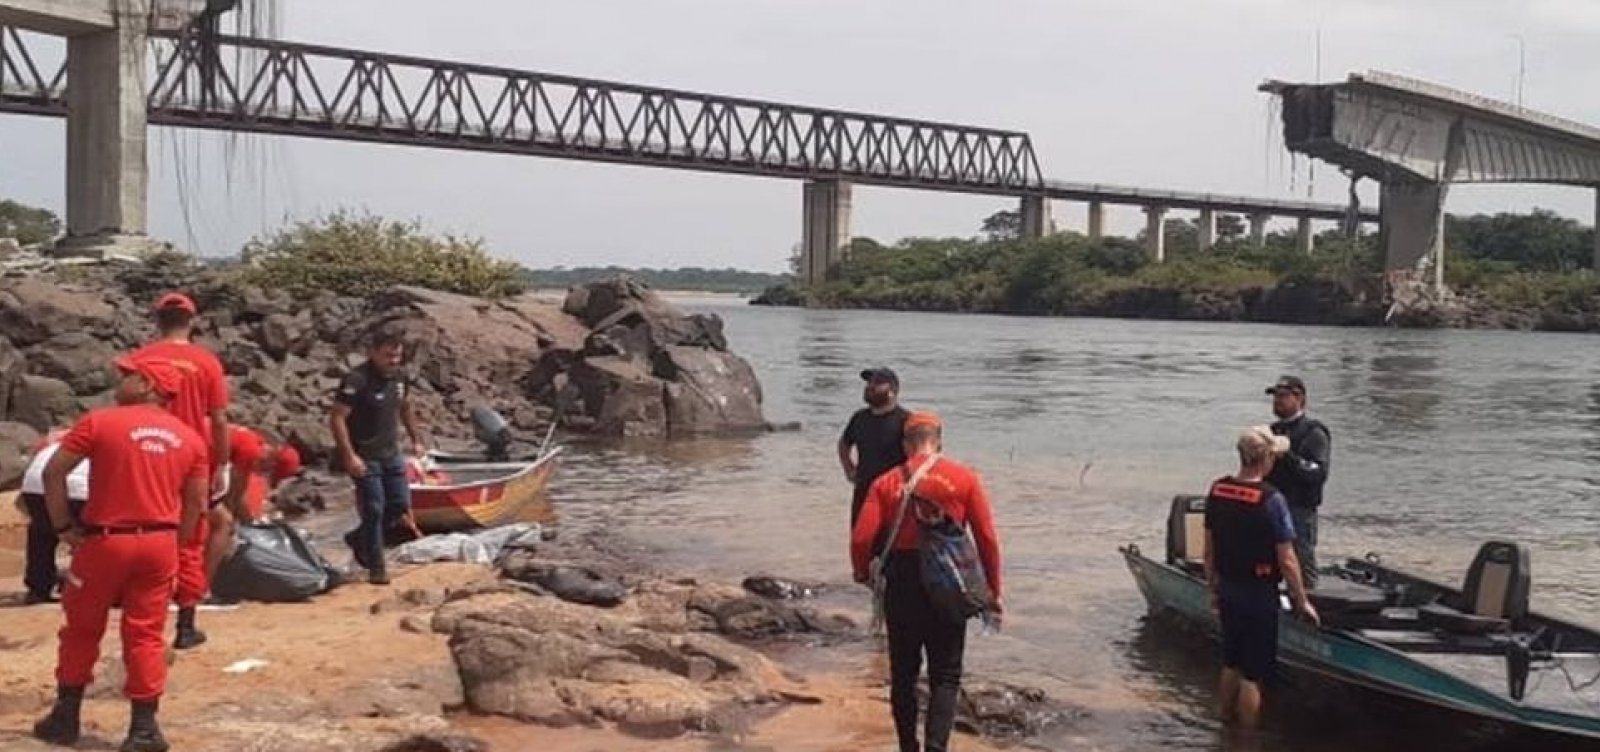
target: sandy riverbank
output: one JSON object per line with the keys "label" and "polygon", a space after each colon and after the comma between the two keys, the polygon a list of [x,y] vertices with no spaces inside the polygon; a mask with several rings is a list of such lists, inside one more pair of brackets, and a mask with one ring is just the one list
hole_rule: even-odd
{"label": "sandy riverbank", "polygon": [[[822,752],[892,748],[893,735],[881,680],[881,658],[854,669],[803,672],[795,677],[815,704],[796,704],[717,735],[689,735],[666,740],[635,738],[610,727],[552,729],[458,712],[465,700],[445,636],[423,629],[434,609],[397,603],[395,596],[407,590],[442,592],[493,579],[492,570],[475,565],[440,564],[401,570],[390,588],[351,584],[307,604],[246,604],[234,610],[202,613],[201,623],[211,640],[200,649],[174,656],[162,714],[163,725],[176,750],[203,752],[234,750],[377,750],[414,734],[462,734],[477,737],[498,750],[538,749],[553,752],[687,752],[705,750],[791,750]],[[47,709],[53,690],[52,672],[60,613],[56,605],[21,607],[21,578],[12,567],[0,580],[0,749],[24,751],[52,749],[27,737],[32,721]],[[127,708],[120,695],[120,665],[105,657],[85,709],[85,749],[111,749],[121,740]],[[6,498],[0,514],[0,535],[12,541],[20,521]],[[247,673],[229,673],[223,669],[248,658],[266,663]],[[118,656],[119,642],[114,625],[104,641],[105,656]],[[996,749],[967,736],[960,749],[981,752]],[[802,651],[787,651],[795,661],[803,664]],[[6,544],[0,550],[13,557],[17,550]]]}

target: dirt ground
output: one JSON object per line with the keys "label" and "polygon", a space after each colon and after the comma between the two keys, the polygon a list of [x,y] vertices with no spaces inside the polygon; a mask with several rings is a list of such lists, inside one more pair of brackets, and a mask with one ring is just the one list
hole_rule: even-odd
{"label": "dirt ground", "polygon": [[[807,675],[805,689],[821,703],[791,707],[738,730],[713,737],[692,735],[673,739],[637,739],[607,728],[550,729],[449,711],[464,702],[444,636],[423,630],[432,608],[405,606],[393,597],[408,589],[440,591],[491,577],[489,570],[475,565],[439,564],[398,571],[390,589],[352,583],[305,604],[246,604],[232,610],[202,612],[198,621],[210,640],[198,649],[168,656],[172,667],[160,717],[173,749],[187,752],[337,750],[378,750],[391,741],[415,733],[466,733],[487,741],[496,750],[540,749],[550,752],[668,752],[758,750],[837,752],[894,748],[894,737],[877,660],[855,672]],[[47,710],[53,694],[53,669],[60,610],[55,604],[22,607],[20,518],[8,497],[0,497],[0,750],[52,750],[28,737],[32,722]],[[121,695],[120,641],[113,621],[103,642],[103,657],[85,707],[85,737],[78,749],[114,749],[124,733],[128,709]],[[996,749],[965,737],[958,748],[972,752]],[[225,670],[249,658],[265,663],[246,672]]]}

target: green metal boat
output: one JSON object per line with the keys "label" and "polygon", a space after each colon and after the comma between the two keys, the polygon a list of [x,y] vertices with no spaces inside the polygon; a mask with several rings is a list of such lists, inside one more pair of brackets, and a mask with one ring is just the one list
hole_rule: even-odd
{"label": "green metal boat", "polygon": [[[1388,568],[1372,555],[1323,570],[1311,597],[1322,616],[1322,629],[1288,615],[1280,620],[1279,655],[1285,669],[1466,716],[1477,727],[1495,728],[1497,734],[1542,742],[1579,744],[1582,749],[1600,749],[1600,632],[1529,611],[1528,604],[1531,575],[1527,550],[1514,543],[1488,542],[1480,550],[1459,590]],[[1202,573],[1204,497],[1175,497],[1168,523],[1166,556],[1160,561],[1144,556],[1135,544],[1119,549],[1151,612],[1171,616],[1215,636],[1218,628]]]}

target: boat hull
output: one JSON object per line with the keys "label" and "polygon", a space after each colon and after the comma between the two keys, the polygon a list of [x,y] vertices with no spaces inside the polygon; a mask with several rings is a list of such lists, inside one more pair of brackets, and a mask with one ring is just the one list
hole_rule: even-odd
{"label": "boat hull", "polygon": [[[410,488],[414,519],[421,532],[428,534],[464,531],[519,522],[551,522],[555,517],[545,494],[556,465],[556,455],[552,453],[531,464],[505,463],[501,476],[467,483],[439,486],[412,484]],[[489,468],[494,466],[459,465],[445,470],[460,474],[462,468]]]}
{"label": "boat hull", "polygon": [[[1506,736],[1530,731],[1560,739],[1584,740],[1585,745],[1600,739],[1600,718],[1581,716],[1528,706],[1496,694],[1417,661],[1396,650],[1345,631],[1318,629],[1299,619],[1285,617],[1279,621],[1279,661],[1290,670],[1471,717],[1474,721],[1490,725]],[[1220,629],[1211,607],[1207,585],[1197,577],[1175,567],[1144,557],[1135,546],[1122,549],[1124,560],[1152,613],[1168,614],[1215,637]]]}

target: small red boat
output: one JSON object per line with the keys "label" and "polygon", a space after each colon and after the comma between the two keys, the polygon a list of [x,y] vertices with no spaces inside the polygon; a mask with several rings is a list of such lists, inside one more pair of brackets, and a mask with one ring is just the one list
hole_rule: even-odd
{"label": "small red boat", "polygon": [[440,457],[436,468],[410,484],[412,509],[417,527],[425,534],[456,532],[519,522],[553,522],[555,514],[546,494],[561,449],[558,445],[531,462],[463,462],[453,457]]}

